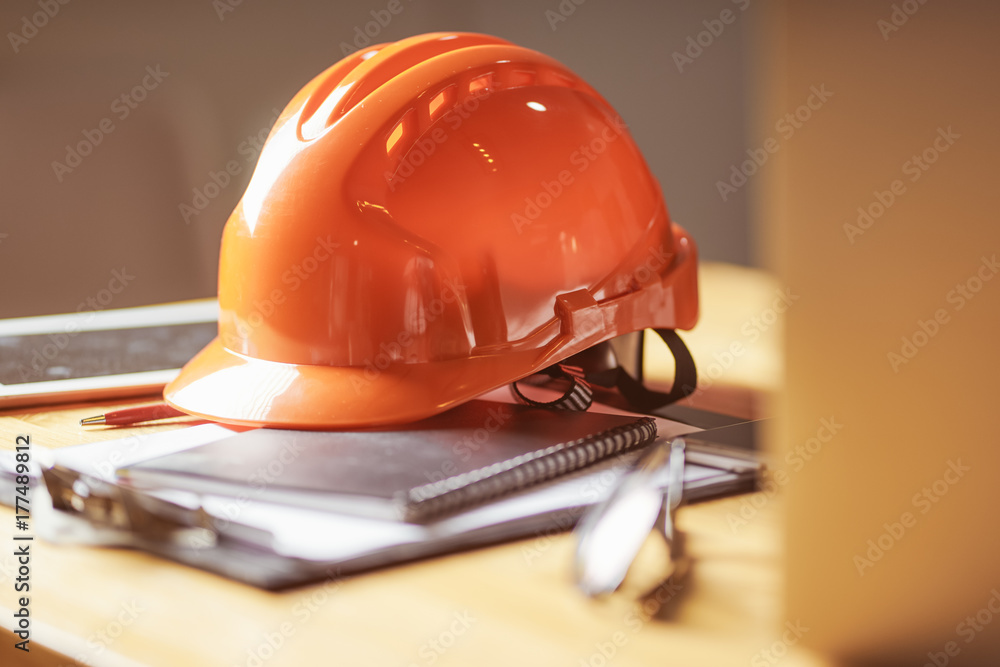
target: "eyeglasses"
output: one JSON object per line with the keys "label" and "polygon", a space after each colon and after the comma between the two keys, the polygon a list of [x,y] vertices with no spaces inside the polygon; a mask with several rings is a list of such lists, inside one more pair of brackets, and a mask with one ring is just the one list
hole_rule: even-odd
{"label": "eyeglasses", "polygon": [[652,445],[623,476],[607,498],[589,511],[580,521],[577,528],[578,543],[575,555],[575,577],[578,586],[589,596],[609,595],[620,586],[651,529],[656,528],[668,542],[673,577],[683,577],[690,564],[684,553],[684,535],[675,526],[675,514],[682,501],[685,460],[685,443],[681,437],[671,441],[662,440]]}

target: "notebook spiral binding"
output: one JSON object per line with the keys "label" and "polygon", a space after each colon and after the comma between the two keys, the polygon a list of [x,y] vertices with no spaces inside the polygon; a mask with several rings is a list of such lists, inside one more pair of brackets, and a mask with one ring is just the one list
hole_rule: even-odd
{"label": "notebook spiral binding", "polygon": [[461,509],[467,509],[495,498],[584,468],[609,457],[641,447],[653,441],[658,433],[654,418],[642,417],[632,423],[523,455],[450,478],[410,489],[403,500],[405,521],[424,522],[435,517]]}

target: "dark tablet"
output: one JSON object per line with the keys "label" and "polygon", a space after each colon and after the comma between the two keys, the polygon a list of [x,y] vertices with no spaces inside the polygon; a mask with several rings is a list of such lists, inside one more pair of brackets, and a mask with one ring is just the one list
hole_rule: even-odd
{"label": "dark tablet", "polygon": [[178,372],[180,367],[212,340],[217,332],[217,303],[213,300],[167,305],[4,320],[0,320],[0,408],[158,393]]}

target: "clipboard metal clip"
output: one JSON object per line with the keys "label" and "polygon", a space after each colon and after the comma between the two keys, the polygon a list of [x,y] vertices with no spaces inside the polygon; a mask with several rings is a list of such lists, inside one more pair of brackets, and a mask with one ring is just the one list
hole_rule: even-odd
{"label": "clipboard metal clip", "polygon": [[85,520],[95,528],[123,531],[133,538],[144,542],[167,543],[172,546],[193,549],[206,549],[216,547],[220,533],[212,526],[213,518],[198,504],[186,506],[156,497],[140,490],[85,474],[64,466],[42,467],[42,477],[52,501],[52,508]]}

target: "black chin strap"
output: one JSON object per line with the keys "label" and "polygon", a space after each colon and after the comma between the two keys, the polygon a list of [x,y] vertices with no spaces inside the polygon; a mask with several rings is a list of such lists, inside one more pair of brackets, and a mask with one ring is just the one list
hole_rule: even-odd
{"label": "black chin strap", "polygon": [[535,401],[524,396],[515,383],[510,384],[511,390],[518,402],[531,406],[582,411],[587,410],[592,402],[593,391],[590,385],[618,389],[634,412],[649,413],[686,397],[697,389],[697,370],[690,352],[678,334],[673,329],[652,329],[659,335],[673,355],[675,362],[675,372],[672,386],[669,392],[653,391],[644,385],[642,373],[644,350],[642,333],[637,347],[636,372],[638,377],[633,377],[620,365],[586,373],[581,368],[567,364],[557,364],[542,371],[552,377],[569,380],[570,386],[561,397],[549,402]]}
{"label": "black chin strap", "polygon": [[641,338],[637,349],[636,372],[638,377],[634,377],[620,366],[586,375],[586,380],[595,385],[608,388],[617,388],[635,412],[650,412],[680,400],[692,394],[697,389],[697,370],[692,355],[678,334],[673,329],[653,329],[667,345],[675,360],[675,372],[672,386],[669,392],[662,392],[649,389],[644,385],[642,372],[644,352],[644,345]]}
{"label": "black chin strap", "polygon": [[554,378],[561,378],[570,381],[570,386],[562,396],[552,401],[544,402],[531,399],[523,395],[515,382],[510,384],[511,391],[517,401],[522,404],[537,407],[578,411],[586,411],[593,402],[593,391],[585,379],[583,369],[565,364],[557,364],[540,371]]}

